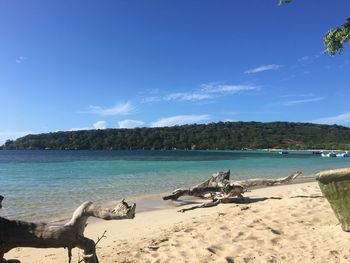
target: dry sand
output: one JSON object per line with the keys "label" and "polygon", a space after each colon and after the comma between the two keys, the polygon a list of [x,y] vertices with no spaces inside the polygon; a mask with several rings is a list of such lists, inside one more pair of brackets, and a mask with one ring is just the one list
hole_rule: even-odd
{"label": "dry sand", "polygon": [[[246,204],[222,204],[213,208],[199,209],[182,213],[178,213],[176,208],[139,213],[134,220],[112,221],[98,221],[88,225],[85,235],[95,240],[107,229],[107,237],[100,241],[97,252],[101,262],[242,262],[296,262],[300,263],[309,262],[350,262],[350,233],[343,232],[328,203],[322,196],[316,182],[257,189],[245,195],[251,197],[251,202]],[[4,256],[8,259],[13,258],[20,259],[22,263],[41,262],[67,262],[67,251],[63,249],[43,249],[19,248],[11,251]],[[73,262],[77,262],[78,250],[73,249]]]}

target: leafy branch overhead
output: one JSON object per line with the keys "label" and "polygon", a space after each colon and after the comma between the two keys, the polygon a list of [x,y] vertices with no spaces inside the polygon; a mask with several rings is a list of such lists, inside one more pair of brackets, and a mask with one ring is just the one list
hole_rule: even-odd
{"label": "leafy branch overhead", "polygon": [[324,36],[324,42],[327,48],[326,47],[325,53],[327,53],[333,56],[334,55],[341,52],[343,48],[343,44],[348,43],[350,43],[350,16],[347,20],[347,22],[340,26],[340,27],[332,29]]}
{"label": "leafy branch overhead", "polygon": [[[326,46],[324,53],[328,54],[332,56],[336,55],[337,53],[341,53],[343,49],[343,45],[347,43],[350,43],[350,16],[345,23],[339,27],[333,28],[326,33],[323,39]],[[293,1],[291,0],[279,0],[279,5],[291,3]]]}

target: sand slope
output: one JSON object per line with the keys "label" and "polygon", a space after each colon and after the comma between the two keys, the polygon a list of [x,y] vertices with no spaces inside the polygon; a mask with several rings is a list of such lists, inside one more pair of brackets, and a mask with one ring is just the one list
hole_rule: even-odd
{"label": "sand slope", "polygon": [[[86,235],[96,240],[106,228],[108,236],[99,243],[98,254],[101,262],[236,262],[350,262],[350,249],[349,245],[350,233],[343,232],[328,203],[322,196],[316,183],[306,183],[304,184],[292,185],[255,190],[250,195],[252,202],[247,204],[223,204],[214,208],[193,210],[185,213],[179,213],[174,209],[140,213],[134,220],[129,220],[109,222],[102,221],[92,224],[87,228]],[[67,262],[66,251],[62,249],[33,249],[28,248],[14,250],[7,254],[6,258],[20,258],[24,263],[37,262]],[[75,263],[77,259],[78,250],[74,250]]]}

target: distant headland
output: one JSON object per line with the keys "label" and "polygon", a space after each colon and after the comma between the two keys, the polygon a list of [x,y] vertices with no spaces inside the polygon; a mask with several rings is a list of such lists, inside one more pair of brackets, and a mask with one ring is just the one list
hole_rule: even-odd
{"label": "distant headland", "polygon": [[284,122],[216,122],[218,123],[185,125],[179,126],[154,128],[115,129],[93,130],[88,130],[57,132],[29,135],[13,140],[9,140],[0,148],[10,150],[42,150],[46,149],[59,150],[134,150],[138,149],[151,150],[170,150],[174,149],[195,150],[229,150],[277,148],[295,150],[318,149],[350,149],[350,128],[337,125],[324,125],[308,123]]}

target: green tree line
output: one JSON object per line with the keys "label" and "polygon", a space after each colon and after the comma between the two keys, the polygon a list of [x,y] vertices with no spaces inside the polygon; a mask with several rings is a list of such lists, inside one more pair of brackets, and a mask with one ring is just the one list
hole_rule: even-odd
{"label": "green tree line", "polygon": [[277,122],[264,123],[258,122],[219,122],[208,124],[198,124],[157,128],[114,129],[96,130],[89,130],[58,132],[24,136],[14,141],[8,141],[1,147],[4,149],[47,149],[70,150],[122,150],[145,149],[222,149],[229,149],[233,150],[246,148],[253,149],[272,148],[295,149],[350,149],[350,128],[336,125],[323,125],[307,123]]}

